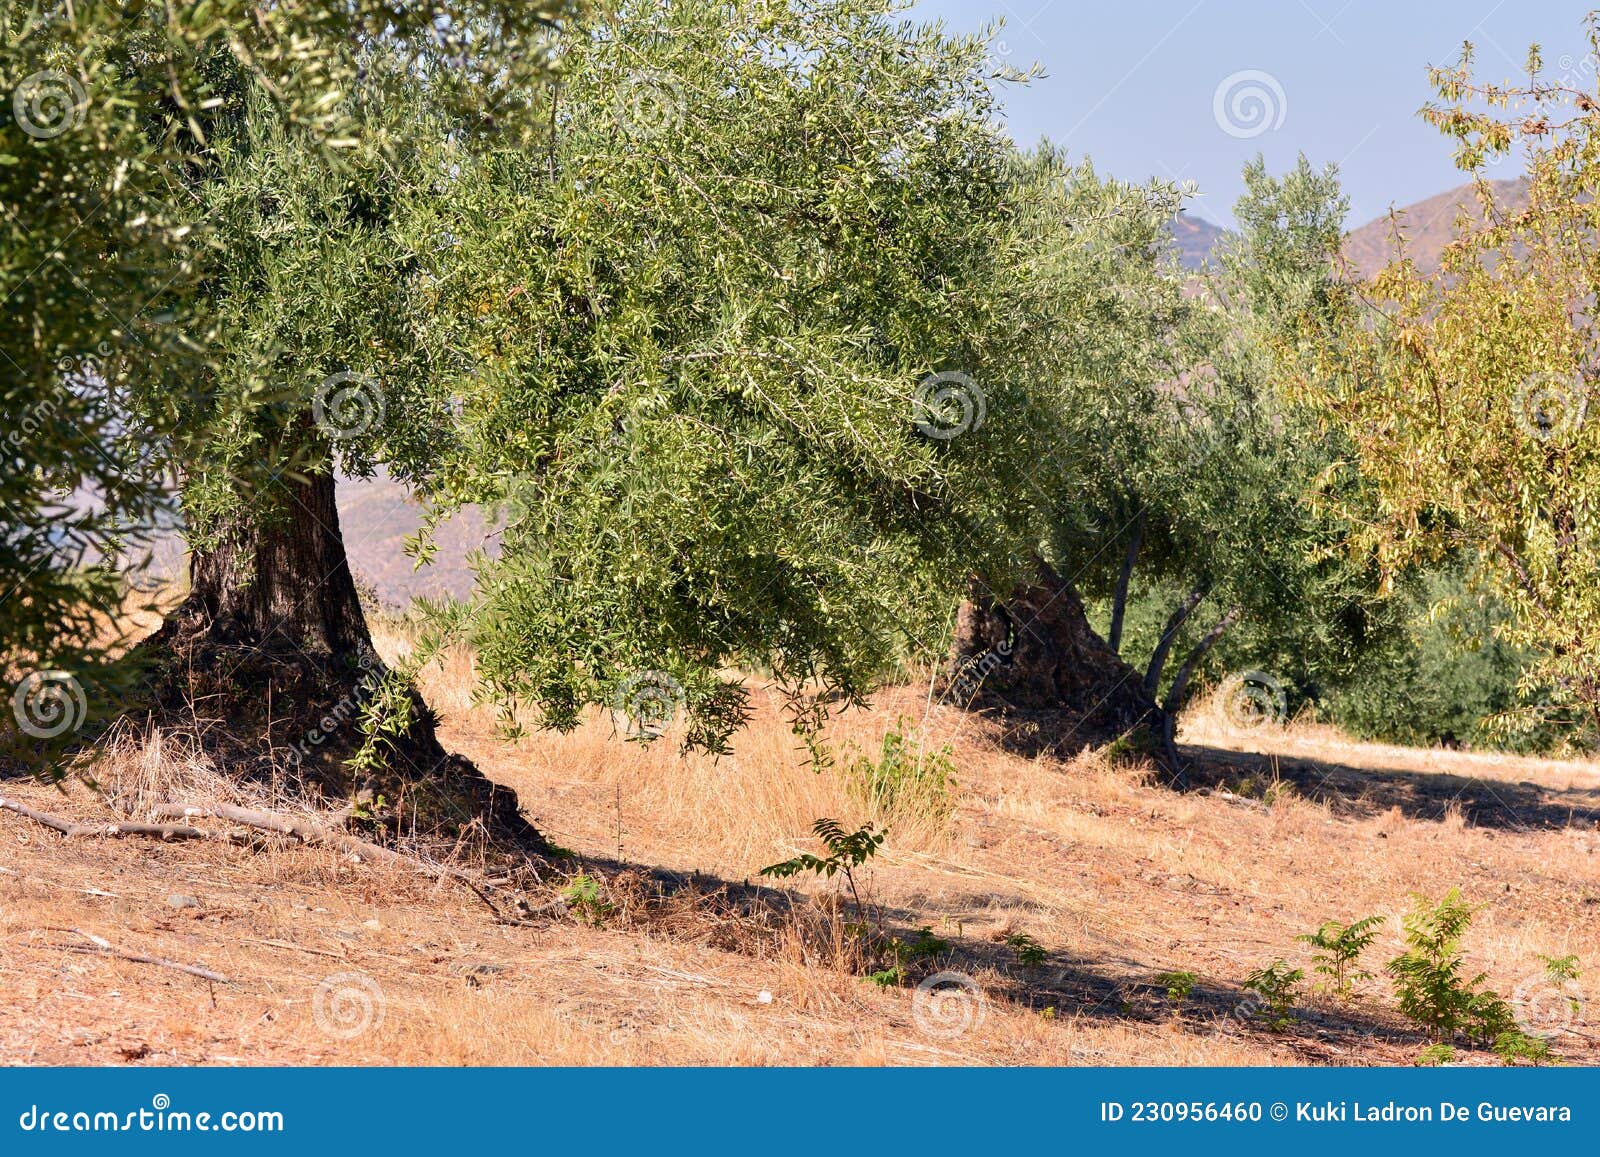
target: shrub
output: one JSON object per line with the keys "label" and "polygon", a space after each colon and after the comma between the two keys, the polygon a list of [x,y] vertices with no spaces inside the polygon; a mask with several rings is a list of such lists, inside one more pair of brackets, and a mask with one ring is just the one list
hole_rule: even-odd
{"label": "shrub", "polygon": [[1376,937],[1385,917],[1374,915],[1346,924],[1331,920],[1324,923],[1315,933],[1298,936],[1297,940],[1320,950],[1313,954],[1314,971],[1329,978],[1334,992],[1342,999],[1349,999],[1354,982],[1371,978],[1372,974],[1357,967],[1360,956]]}
{"label": "shrub", "polygon": [[1295,1019],[1292,1012],[1296,997],[1296,989],[1304,976],[1304,971],[1298,968],[1290,969],[1283,960],[1277,960],[1267,967],[1254,970],[1246,978],[1242,987],[1254,992],[1261,998],[1263,1005],[1258,1014],[1265,1022],[1270,1031],[1279,1032],[1287,1028]]}
{"label": "shrub", "polygon": [[[1512,1039],[1524,1036],[1508,1003],[1484,985],[1486,973],[1466,977],[1461,942],[1472,921],[1474,909],[1464,901],[1458,889],[1453,888],[1436,904],[1415,894],[1413,911],[1404,920],[1406,951],[1391,961],[1386,968],[1393,980],[1402,1014],[1431,1031],[1439,1044],[1449,1044],[1459,1036],[1493,1047],[1505,1058],[1510,1050],[1531,1048]],[[1518,1055],[1531,1056],[1526,1050]]]}
{"label": "shrub", "polygon": [[897,987],[905,984],[914,969],[925,964],[933,964],[951,948],[950,942],[935,935],[930,926],[923,926],[909,943],[897,938],[890,938],[883,945],[886,961],[884,967],[868,973],[868,979],[880,987]]}
{"label": "shrub", "polygon": [[846,768],[846,785],[861,805],[879,817],[925,817],[941,825],[954,811],[954,766],[951,747],[947,744],[934,751],[924,750],[908,738],[912,722],[903,715],[884,737],[876,759],[858,755]]}
{"label": "shrub", "polygon": [[1556,958],[1538,953],[1537,957],[1544,966],[1544,974],[1547,981],[1555,990],[1565,996],[1571,1014],[1575,1019],[1582,1014],[1582,1002],[1579,997],[1568,989],[1568,985],[1578,980],[1580,976],[1578,957],[1574,954]]}
{"label": "shrub", "polygon": [[1423,1067],[1435,1067],[1453,1062],[1456,1056],[1456,1050],[1452,1045],[1435,1043],[1425,1047],[1417,1057],[1416,1064]]}
{"label": "shrub", "polygon": [[1025,967],[1032,968],[1042,965],[1048,958],[1048,952],[1036,939],[1025,933],[1018,932],[1011,935],[1006,939],[1006,943],[1015,953],[1018,963]]}
{"label": "shrub", "polygon": [[1192,992],[1197,980],[1196,974],[1189,971],[1170,971],[1158,974],[1155,978],[1155,983],[1165,988],[1167,999],[1177,1008],[1181,1008]]}
{"label": "shrub", "polygon": [[601,882],[596,878],[580,872],[571,878],[566,886],[560,893],[561,898],[578,917],[598,927],[613,910],[613,905],[604,899]]}
{"label": "shrub", "polygon": [[1526,1061],[1536,1066],[1556,1061],[1547,1042],[1539,1037],[1529,1035],[1517,1029],[1497,1034],[1493,1048],[1505,1065],[1510,1066],[1520,1061]]}
{"label": "shrub", "polygon": [[854,876],[854,869],[861,867],[876,853],[886,839],[887,832],[875,832],[871,822],[848,834],[836,820],[824,818],[813,822],[813,834],[827,846],[829,854],[826,858],[804,853],[788,860],[762,868],[758,874],[777,879],[789,878],[804,872],[811,872],[819,877],[830,878],[837,874],[842,874],[859,913],[865,914],[866,908]]}

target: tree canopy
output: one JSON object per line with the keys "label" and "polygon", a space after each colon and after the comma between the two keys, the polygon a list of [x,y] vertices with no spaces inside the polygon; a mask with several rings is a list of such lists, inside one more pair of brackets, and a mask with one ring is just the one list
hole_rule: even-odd
{"label": "tree canopy", "polygon": [[1025,548],[1034,497],[1017,484],[1042,451],[1055,336],[1018,310],[1032,305],[1034,183],[994,124],[996,99],[986,41],[902,22],[883,0],[624,7],[603,14],[568,41],[548,152],[498,153],[461,168],[456,194],[416,228],[441,241],[432,308],[461,376],[432,378],[432,396],[406,401],[407,413],[459,413],[455,425],[390,462],[444,513],[468,501],[499,503],[509,512],[496,557],[480,560],[478,595],[453,623],[475,645],[491,693],[534,706],[546,722],[570,726],[585,705],[649,700],[688,707],[691,740],[718,747],[742,709],[742,688],[718,674],[734,664],[768,670],[791,689],[819,679],[827,694],[858,699],[908,646],[936,649],[969,571],[1001,572]]}

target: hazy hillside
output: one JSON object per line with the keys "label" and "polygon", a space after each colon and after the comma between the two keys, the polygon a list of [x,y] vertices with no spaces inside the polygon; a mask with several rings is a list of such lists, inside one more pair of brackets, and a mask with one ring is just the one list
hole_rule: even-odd
{"label": "hazy hillside", "polygon": [[[1428,199],[1397,210],[1400,227],[1420,268],[1426,273],[1437,269],[1441,253],[1454,236],[1457,217],[1464,207],[1475,221],[1482,218],[1474,186],[1468,183]],[[1355,269],[1364,276],[1371,276],[1396,256],[1395,223],[1386,214],[1348,233],[1344,252]],[[1526,185],[1521,181],[1490,181],[1496,200],[1511,208],[1520,208],[1526,201]]]}
{"label": "hazy hillside", "polygon": [[1182,267],[1187,270],[1198,270],[1211,254],[1218,240],[1225,234],[1226,230],[1204,219],[1182,211],[1174,220],[1171,227],[1172,241]]}
{"label": "hazy hillside", "polygon": [[421,526],[421,507],[411,499],[402,485],[381,472],[373,480],[341,479],[338,488],[338,504],[349,560],[358,579],[371,584],[383,602],[404,605],[417,595],[464,597],[471,589],[473,577],[466,560],[474,550],[493,550],[495,544],[483,517],[475,508],[463,512],[441,527],[436,537],[439,547],[435,562],[418,570],[404,550],[404,540]]}

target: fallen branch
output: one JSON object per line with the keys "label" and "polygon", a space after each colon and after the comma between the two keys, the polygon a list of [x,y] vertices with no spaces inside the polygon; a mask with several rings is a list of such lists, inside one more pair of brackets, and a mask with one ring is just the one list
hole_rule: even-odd
{"label": "fallen branch", "polygon": [[95,837],[148,836],[165,840],[178,839],[219,839],[219,834],[182,824],[163,824],[132,822],[102,823],[76,823],[30,807],[12,799],[0,797],[0,809],[8,810],[54,830],[68,838]]}
{"label": "fallen branch", "polygon": [[116,948],[102,938],[81,931],[78,933],[95,942],[87,945],[72,945],[50,944],[42,946],[56,950],[109,956],[123,960],[167,968],[217,983],[228,983],[227,977],[201,966],[189,965],[163,958],[128,952]]}
{"label": "fallen branch", "polygon": [[154,815],[181,818],[211,817],[222,819],[267,831],[291,836],[311,845],[325,845],[384,863],[408,865],[418,872],[434,878],[454,880],[468,887],[489,910],[496,923],[518,926],[534,926],[527,917],[566,910],[565,900],[526,911],[523,919],[506,916],[479,885],[492,886],[488,881],[475,881],[469,874],[453,868],[431,864],[425,861],[337,831],[310,820],[281,813],[245,808],[218,802],[201,806],[172,804],[157,806]]}
{"label": "fallen branch", "polygon": [[306,844],[330,846],[349,853],[385,863],[409,863],[435,874],[440,871],[420,861],[376,844],[341,833],[309,820],[281,813],[250,809],[222,803],[200,805],[167,804],[157,806],[152,813],[159,817],[184,819],[195,818],[216,818],[279,834],[291,836]]}
{"label": "fallen branch", "polygon": [[259,939],[240,937],[238,942],[292,950],[335,959],[343,959],[342,954],[276,939]]}

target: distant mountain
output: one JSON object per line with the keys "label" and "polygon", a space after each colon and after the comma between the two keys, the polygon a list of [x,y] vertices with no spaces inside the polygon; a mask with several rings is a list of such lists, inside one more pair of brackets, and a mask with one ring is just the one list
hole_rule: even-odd
{"label": "distant mountain", "polygon": [[339,479],[336,494],[348,558],[358,582],[371,587],[382,602],[403,607],[418,595],[464,597],[472,590],[473,576],[466,559],[475,550],[493,551],[497,544],[480,510],[468,507],[441,526],[435,536],[438,548],[434,563],[418,569],[404,550],[404,540],[422,525],[422,507],[411,498],[405,487],[381,472],[372,479]]}
{"label": "distant mountain", "polygon": [[[1456,219],[1464,209],[1473,221],[1482,221],[1482,212],[1474,186],[1469,183],[1395,211],[1400,229],[1406,239],[1409,251],[1421,271],[1429,273],[1437,270],[1443,251],[1456,235]],[[1365,276],[1372,276],[1397,255],[1394,221],[1386,214],[1348,233],[1343,249],[1354,270]],[[1527,201],[1527,188],[1524,180],[1489,181],[1496,203],[1512,210],[1523,208]]]}
{"label": "distant mountain", "polygon": [[[1435,272],[1445,247],[1455,238],[1457,216],[1464,208],[1475,222],[1483,217],[1473,184],[1469,183],[1394,211],[1411,253],[1422,272]],[[1372,276],[1396,257],[1395,224],[1387,213],[1347,233],[1343,252],[1354,270],[1364,276]],[[1229,233],[1226,229],[1184,211],[1175,218],[1171,227],[1172,243],[1183,269],[1196,272],[1214,254],[1218,242]],[[1496,202],[1512,210],[1523,208],[1527,200],[1526,182],[1518,180],[1489,181]]]}
{"label": "distant mountain", "polygon": [[1173,221],[1171,227],[1172,243],[1177,252],[1181,267],[1190,271],[1198,271],[1212,254],[1217,242],[1227,231],[1212,223],[1185,211],[1180,211]]}

